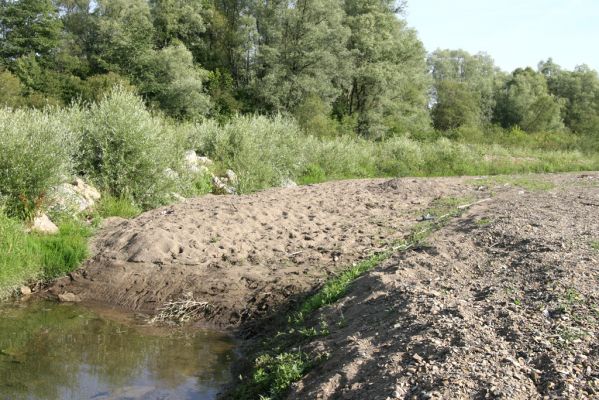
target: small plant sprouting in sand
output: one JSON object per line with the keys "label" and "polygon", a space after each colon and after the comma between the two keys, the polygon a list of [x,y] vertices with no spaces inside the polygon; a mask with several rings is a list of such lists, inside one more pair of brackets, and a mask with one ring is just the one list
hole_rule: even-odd
{"label": "small plant sprouting in sand", "polygon": [[591,248],[597,251],[599,251],[599,240],[592,240],[590,244]]}
{"label": "small plant sprouting in sand", "polygon": [[210,313],[212,306],[208,302],[198,301],[194,299],[192,293],[186,293],[182,298],[166,302],[162,307],[158,309],[158,313],[148,322],[153,323],[170,322],[183,323],[188,322],[201,316]]}
{"label": "small plant sprouting in sand", "polygon": [[475,221],[478,226],[485,226],[490,225],[493,221],[492,219],[487,217],[483,217]]}

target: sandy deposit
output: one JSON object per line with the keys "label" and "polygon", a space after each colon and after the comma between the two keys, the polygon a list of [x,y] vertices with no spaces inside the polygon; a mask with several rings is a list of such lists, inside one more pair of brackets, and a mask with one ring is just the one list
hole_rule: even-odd
{"label": "sandy deposit", "polygon": [[80,270],[57,282],[51,289],[53,294],[73,293],[83,301],[113,305],[124,309],[153,313],[166,303],[189,296],[208,305],[201,318],[203,322],[221,327],[237,327],[249,321],[255,322],[310,291],[344,267],[396,239],[403,237],[416,222],[420,211],[425,210],[435,198],[451,196],[460,197],[477,193],[471,185],[458,178],[432,179],[354,180],[291,188],[274,189],[245,196],[207,196],[145,213],[132,220],[110,220],[93,241],[94,255]]}

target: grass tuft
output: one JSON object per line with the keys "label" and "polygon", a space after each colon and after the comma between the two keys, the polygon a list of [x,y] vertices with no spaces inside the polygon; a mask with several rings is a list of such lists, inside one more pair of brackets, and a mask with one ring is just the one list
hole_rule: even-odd
{"label": "grass tuft", "polygon": [[92,232],[90,228],[75,220],[65,220],[59,223],[59,233],[55,235],[45,235],[34,233],[27,233],[22,222],[8,217],[0,212],[0,299],[9,297],[19,286],[24,284],[53,278],[67,274],[79,266],[88,256],[87,242]]}
{"label": "grass tuft", "polygon": [[105,194],[98,203],[95,212],[100,218],[119,217],[128,219],[133,218],[142,213],[142,209],[134,204],[131,200],[123,197],[115,197],[108,194]]}

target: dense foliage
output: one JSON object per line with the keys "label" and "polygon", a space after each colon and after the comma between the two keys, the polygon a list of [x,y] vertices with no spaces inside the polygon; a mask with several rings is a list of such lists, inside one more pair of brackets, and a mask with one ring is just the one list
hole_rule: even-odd
{"label": "dense foliage", "polygon": [[67,105],[75,100],[96,101],[115,84],[135,88],[150,106],[178,119],[197,120],[212,116],[221,121],[237,113],[285,113],[295,116],[304,130],[319,136],[357,134],[372,140],[435,128],[445,130],[467,126],[485,128],[492,124],[507,128],[518,127],[527,132],[566,130],[595,135],[599,122],[599,76],[585,65],[567,72],[550,60],[540,63],[538,70],[519,69],[510,74],[500,71],[485,53],[473,55],[461,50],[438,50],[427,56],[421,42],[402,16],[406,3],[393,0],[190,0],[0,0],[0,103],[12,107],[54,105]]}

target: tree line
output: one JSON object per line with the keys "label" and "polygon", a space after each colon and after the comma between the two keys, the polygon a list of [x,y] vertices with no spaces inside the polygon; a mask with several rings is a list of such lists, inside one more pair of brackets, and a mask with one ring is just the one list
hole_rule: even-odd
{"label": "tree line", "polygon": [[286,113],[295,116],[304,129],[322,135],[351,133],[374,139],[431,129],[448,130],[464,127],[483,128],[494,125],[509,128],[517,127],[527,132],[564,130],[594,134],[599,126],[599,76],[585,65],[568,72],[549,60],[541,62],[537,69],[518,69],[509,74],[496,67],[491,57],[483,53],[473,55],[461,50],[438,50],[428,55],[415,30],[409,27],[402,13],[407,4],[393,0],[0,0],[0,103],[13,107],[36,107],[68,104],[74,101],[94,102],[116,84],[133,88],[154,108],[173,118],[192,120],[207,118],[225,119],[236,113]]}

